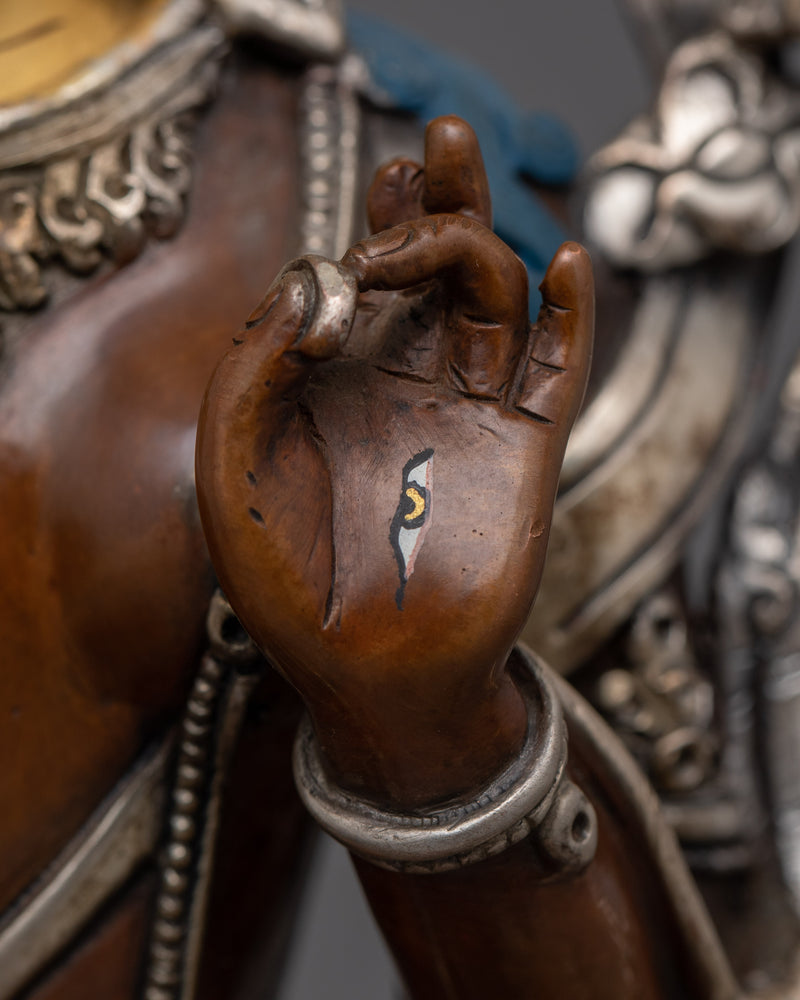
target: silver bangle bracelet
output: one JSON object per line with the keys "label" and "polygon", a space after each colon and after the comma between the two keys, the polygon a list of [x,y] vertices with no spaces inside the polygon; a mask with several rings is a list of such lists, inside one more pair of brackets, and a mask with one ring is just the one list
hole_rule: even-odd
{"label": "silver bangle bracelet", "polygon": [[523,666],[514,676],[527,706],[528,724],[524,745],[514,761],[468,803],[405,814],[384,810],[339,788],[326,777],[320,758],[316,739],[308,716],[302,721],[294,749],[294,777],[302,800],[321,827],[355,854],[379,866],[408,873],[436,873],[457,869],[496,855],[529,836],[543,861],[547,874],[579,872],[590,862],[596,850],[597,826],[594,809],[580,790],[566,778],[567,733],[557,693],[545,667],[526,651],[517,648],[515,658]]}

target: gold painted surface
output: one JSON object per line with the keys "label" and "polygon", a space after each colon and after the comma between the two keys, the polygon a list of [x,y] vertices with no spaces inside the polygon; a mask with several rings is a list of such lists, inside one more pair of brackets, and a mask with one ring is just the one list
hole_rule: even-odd
{"label": "gold painted surface", "polygon": [[414,504],[414,510],[403,517],[407,521],[412,521],[419,517],[423,511],[425,506],[424,498],[420,494],[415,488],[411,487],[405,490],[406,495]]}
{"label": "gold painted surface", "polygon": [[92,62],[126,40],[134,39],[148,28],[167,4],[167,0],[29,0],[0,0],[0,105],[7,105],[45,96],[76,77]]}

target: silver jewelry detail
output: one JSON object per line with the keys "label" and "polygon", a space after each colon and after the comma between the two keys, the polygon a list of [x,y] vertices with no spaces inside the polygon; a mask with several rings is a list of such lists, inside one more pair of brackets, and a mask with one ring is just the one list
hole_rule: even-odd
{"label": "silver jewelry detail", "polygon": [[9,311],[41,305],[49,293],[41,269],[48,260],[60,259],[69,269],[83,274],[96,268],[106,254],[120,264],[139,254],[148,234],[160,239],[173,235],[183,218],[185,196],[191,183],[190,116],[214,92],[225,39],[217,27],[190,23],[199,16],[195,4],[178,2],[171,5],[132,64],[125,46],[89,75],[89,83],[64,87],[64,93],[0,113],[0,308]]}
{"label": "silver jewelry detail", "polygon": [[221,788],[249,695],[260,676],[250,668],[261,658],[219,591],[212,600],[208,618],[209,648],[193,686],[178,736],[178,755],[170,788],[168,778],[174,741],[172,736],[148,754],[111,794],[70,843],[0,921],[0,997],[13,997],[69,944],[96,913],[125,884],[143,862],[155,854],[163,828],[165,799],[171,794],[166,820],[169,833],[162,855],[161,880],[152,928],[144,997],[148,1000],[190,1000],[193,996],[210,881]]}
{"label": "silver jewelry detail", "polygon": [[520,672],[518,683],[527,705],[529,722],[524,746],[513,763],[469,803],[407,814],[386,811],[335,786],[326,776],[309,718],[302,723],[294,748],[294,775],[301,799],[322,828],[356,854],[381,867],[408,873],[438,873],[454,870],[498,854],[528,837],[535,845],[547,874],[575,873],[585,868],[595,854],[597,836],[595,811],[582,792],[566,778],[567,737],[558,697],[544,670],[533,658],[526,662],[530,671]]}
{"label": "silver jewelry detail", "polygon": [[295,343],[294,348],[306,356],[323,359],[339,355],[346,344],[356,312],[359,294],[356,277],[339,263],[317,255],[309,254],[287,263],[279,273],[264,299],[269,298],[273,290],[282,286],[286,289],[294,287],[292,294],[300,294],[311,317],[301,338]]}
{"label": "silver jewelry detail", "polygon": [[359,176],[359,149],[361,126],[358,91],[365,70],[361,61],[356,56],[347,56],[338,66],[316,65],[308,71],[300,105],[300,123],[302,210],[298,254],[312,253],[336,259],[342,256],[352,243]]}
{"label": "silver jewelry detail", "polygon": [[213,596],[208,616],[209,651],[204,657],[190,694],[181,724],[167,821],[168,837],[162,852],[161,871],[142,994],[143,1000],[191,1000],[195,996],[210,888],[221,801],[221,790],[237,740],[247,703],[260,675],[252,669],[261,660],[259,652],[239,624],[220,590]]}

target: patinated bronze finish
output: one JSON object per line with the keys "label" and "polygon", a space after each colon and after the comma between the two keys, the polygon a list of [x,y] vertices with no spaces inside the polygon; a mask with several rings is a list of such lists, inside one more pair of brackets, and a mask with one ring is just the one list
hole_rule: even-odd
{"label": "patinated bronze finish", "polygon": [[[422,165],[404,156],[379,163],[422,146],[422,128],[369,102],[387,97],[371,52],[346,53],[343,23],[328,0],[153,0],[144,5],[77,0],[38,7],[38,35],[21,5],[0,13],[0,55],[27,41],[48,53],[75,12],[95,6],[110,16],[58,57],[0,81],[0,132],[0,529],[4,813],[0,829],[0,999],[249,1000],[275,989],[311,830],[291,781],[293,740],[295,780],[315,817],[347,845],[412,998],[794,999],[800,911],[797,756],[798,372],[787,383],[762,328],[783,244],[797,227],[796,88],[779,56],[798,26],[789,4],[653,4],[629,0],[645,31],[657,33],[666,66],[657,109],[592,162],[583,231],[560,191],[538,176],[536,193],[569,232],[592,239],[598,285],[597,357],[582,412],[594,313],[589,255],[568,241],[549,265],[538,322],[529,325],[526,268],[492,229],[489,189],[473,130],[452,115],[429,125]],[[514,197],[534,198],[522,177],[534,161],[523,118],[499,111],[484,143],[488,169],[505,142]],[[759,393],[780,413],[771,442],[733,491]],[[635,754],[668,808],[664,818],[651,785],[585,699],[595,702]],[[527,631],[538,656],[514,645],[538,588],[542,593]],[[616,211],[636,177],[640,215]],[[732,499],[724,540],[717,520]],[[242,317],[279,276],[241,330]]]}
{"label": "patinated bronze finish", "polygon": [[[338,263],[308,257],[284,269],[219,366],[208,388],[198,428],[197,483],[203,524],[220,581],[249,633],[300,692],[310,712],[325,771],[367,816],[357,839],[368,838],[370,808],[402,809],[423,827],[442,805],[458,828],[458,802],[485,801],[487,784],[519,754],[527,724],[520,689],[508,669],[509,655],[537,589],[565,441],[583,395],[591,349],[594,292],[588,254],[574,243],[561,247],[545,277],[538,323],[528,328],[526,277],[514,255],[485,226],[491,214],[478,146],[469,127],[457,119],[438,119],[428,127],[425,168],[400,160],[380,171],[369,195],[372,225],[388,227],[351,248]],[[597,820],[598,854],[581,875],[560,875],[528,839],[515,847],[492,843],[495,861],[463,856],[434,875],[385,872],[360,861],[358,870],[415,998],[557,995],[676,997],[727,995],[698,969],[688,940],[670,940],[671,915],[647,851],[633,849],[614,812],[615,783],[579,744],[568,765],[571,779],[589,788],[596,810],[572,812],[570,834],[580,840]],[[404,548],[397,540],[404,521],[416,535]]]}
{"label": "patinated bronze finish", "polygon": [[[13,569],[3,573],[0,631],[3,638],[3,701],[11,715],[0,736],[0,756],[13,764],[4,771],[0,901],[7,908],[55,857],[150,742],[159,739],[181,710],[205,640],[204,621],[215,584],[194,502],[193,467],[196,418],[209,373],[241,320],[241,302],[258,301],[266,272],[276,270],[290,252],[296,202],[293,157],[297,79],[267,72],[247,57],[231,67],[222,93],[198,128],[193,194],[199,207],[174,241],[148,246],[136,263],[66,287],[56,308],[30,316],[21,341],[7,349],[1,374],[0,563]],[[278,677],[266,675],[255,699],[232,768],[209,931],[221,944],[206,953],[199,995],[217,997],[252,975],[251,962],[268,963],[269,956],[248,944],[285,920],[284,908],[306,823],[291,786],[290,751],[297,711],[292,694]],[[119,952],[88,941],[87,971],[111,962],[115,976],[103,999],[135,997],[144,954],[132,945]],[[57,970],[47,997],[83,997],[87,979],[96,976]],[[136,887],[129,903],[118,903],[127,927],[134,918],[127,906],[149,909],[148,894]],[[235,901],[220,886],[236,883],[262,886],[262,892]]]}
{"label": "patinated bronze finish", "polygon": [[[505,674],[504,663],[530,607],[542,568],[551,511],[566,438],[583,394],[590,355],[593,313],[590,265],[584,250],[570,244],[561,249],[542,286],[544,303],[537,326],[528,328],[526,274],[516,257],[484,225],[491,217],[475,136],[463,123],[446,118],[429,126],[425,173],[407,163],[393,164],[379,175],[370,193],[370,216],[392,226],[348,250],[341,264],[288,269],[269,292],[218,369],[206,396],[198,430],[198,489],[204,526],[221,584],[249,633],[301,692],[313,715],[324,753],[345,785],[377,800],[422,805],[460,794],[498,770],[519,746],[524,729],[523,704]],[[396,516],[419,533],[414,554],[404,558],[391,529]],[[336,313],[324,312],[323,266],[343,289]],[[426,466],[427,487],[408,487],[403,469]]]}

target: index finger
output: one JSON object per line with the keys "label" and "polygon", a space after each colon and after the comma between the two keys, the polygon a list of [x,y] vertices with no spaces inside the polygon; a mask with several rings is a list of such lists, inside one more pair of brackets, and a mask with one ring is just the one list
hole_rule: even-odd
{"label": "index finger", "polygon": [[425,217],[382,232],[357,243],[343,257],[340,264],[355,274],[360,291],[407,289],[437,278],[452,288],[454,311],[469,315],[473,320],[506,326],[527,328],[527,273],[523,264],[510,248],[488,229],[464,215],[444,214]]}
{"label": "index finger", "polygon": [[517,256],[492,232],[464,215],[445,214],[430,216],[389,230],[358,243],[342,258],[342,266],[355,275],[360,292],[370,289],[402,290],[436,280],[435,301],[440,313],[434,327],[447,357],[447,375],[456,391],[477,398],[498,400],[505,395],[528,337],[528,281],[526,269]]}

